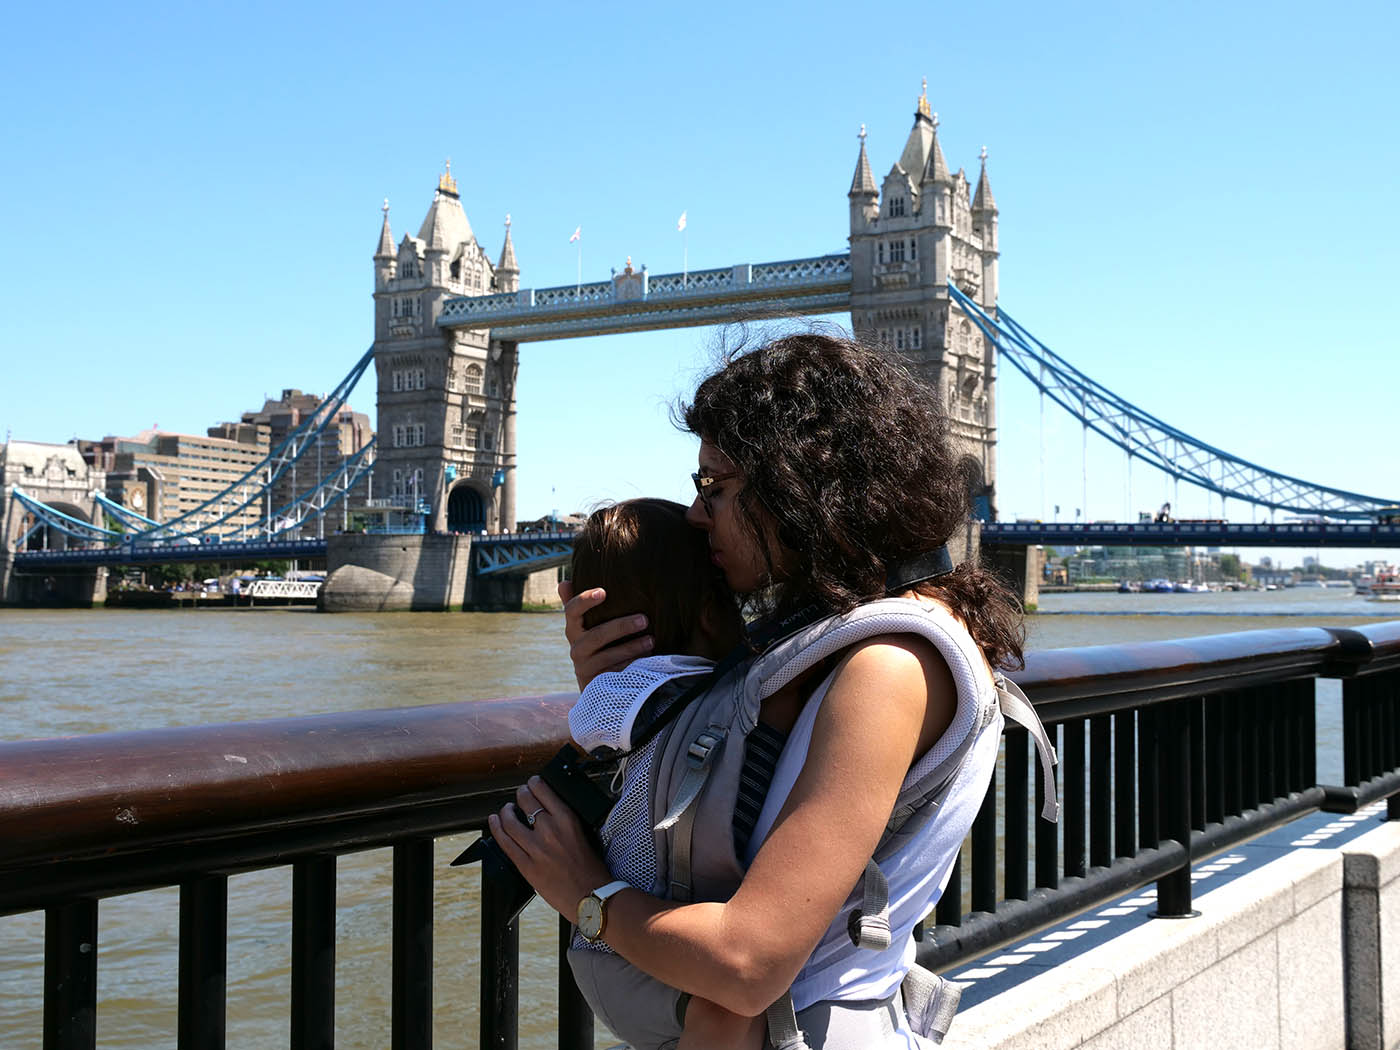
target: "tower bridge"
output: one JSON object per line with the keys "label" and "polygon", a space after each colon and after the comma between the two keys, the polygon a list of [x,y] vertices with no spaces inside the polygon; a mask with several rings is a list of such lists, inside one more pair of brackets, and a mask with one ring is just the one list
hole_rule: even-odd
{"label": "tower bridge", "polygon": [[[749,261],[715,268],[655,275],[628,265],[605,280],[548,288],[524,288],[507,218],[502,247],[494,262],[472,229],[449,166],[417,231],[395,240],[386,200],[374,259],[374,344],[326,402],[325,414],[306,422],[233,488],[173,522],[156,522],[109,500],[82,495],[101,488],[100,478],[60,479],[43,489],[5,474],[5,553],[0,598],[17,601],[13,570],[40,551],[77,547],[106,549],[94,566],[122,547],[161,559],[148,545],[198,543],[200,561],[217,556],[213,544],[271,542],[297,537],[302,524],[322,516],[371,471],[376,505],[427,509],[405,535],[329,537],[327,594],[343,592],[345,608],[448,607],[462,604],[473,579],[481,579],[490,604],[509,604],[527,593],[526,574],[566,561],[568,544],[516,536],[516,386],[522,343],[593,335],[645,331],[777,316],[849,312],[855,336],[896,351],[941,399],[970,479],[973,510],[1011,570],[1030,580],[1025,551],[1051,534],[992,525],[997,521],[997,383],[999,362],[1008,361],[1053,402],[1137,460],[1227,498],[1324,521],[1342,519],[1358,527],[1317,536],[1307,545],[1369,545],[1393,538],[1385,527],[1364,529],[1397,502],[1320,485],[1253,464],[1173,427],[1082,374],[1013,319],[998,303],[999,217],[983,149],[976,179],[948,165],[925,87],[901,153],[877,182],[862,127],[848,198],[849,252],[776,262]],[[371,363],[378,382],[378,432],[373,448],[332,477],[317,479],[258,528],[232,532],[228,521],[285,476]],[[1179,532],[1149,537],[1154,544],[1208,542]],[[1124,524],[1121,543],[1148,542]],[[1277,543],[1256,528],[1250,542]],[[1074,542],[1067,525],[1054,538]]]}

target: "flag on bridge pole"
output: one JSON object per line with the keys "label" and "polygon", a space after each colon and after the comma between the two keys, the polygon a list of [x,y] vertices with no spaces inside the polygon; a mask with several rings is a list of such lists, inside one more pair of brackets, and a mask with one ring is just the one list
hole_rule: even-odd
{"label": "flag on bridge pole", "polygon": [[688,287],[688,234],[686,234],[687,224],[687,210],[683,210],[677,222],[677,230],[683,234],[683,288]]}
{"label": "flag on bridge pole", "polygon": [[578,243],[577,258],[576,297],[581,291],[581,223],[569,238],[570,243]]}

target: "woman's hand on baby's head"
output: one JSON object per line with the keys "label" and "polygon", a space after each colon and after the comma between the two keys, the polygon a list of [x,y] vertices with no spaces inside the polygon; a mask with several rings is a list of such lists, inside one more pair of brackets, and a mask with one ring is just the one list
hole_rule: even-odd
{"label": "woman's hand on baby's head", "polygon": [[566,620],[565,635],[570,644],[570,654],[579,688],[583,690],[598,674],[623,668],[629,663],[651,652],[655,641],[649,636],[634,637],[648,626],[645,615],[631,615],[615,618],[589,628],[583,625],[584,615],[604,601],[607,594],[599,587],[574,595],[571,583],[565,580],[558,585],[558,593],[563,601]]}

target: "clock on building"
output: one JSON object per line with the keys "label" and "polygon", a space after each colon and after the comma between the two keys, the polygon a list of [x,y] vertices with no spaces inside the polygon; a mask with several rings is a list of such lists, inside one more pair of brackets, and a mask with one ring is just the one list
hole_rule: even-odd
{"label": "clock on building", "polygon": [[129,501],[130,505],[133,509],[138,511],[142,510],[144,503],[144,494],[139,488],[131,490],[129,497]]}

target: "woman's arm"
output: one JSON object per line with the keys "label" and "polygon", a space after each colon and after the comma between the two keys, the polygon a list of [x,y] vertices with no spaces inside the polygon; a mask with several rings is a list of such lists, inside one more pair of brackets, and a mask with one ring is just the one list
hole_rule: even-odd
{"label": "woman's arm", "polygon": [[[853,649],[840,664],[817,718],[806,763],[774,827],[730,902],[678,905],[635,890],[623,890],[609,899],[605,940],[625,958],[659,980],[741,1014],[755,1016],[787,990],[860,877],[879,840],[908,769],[951,723],[957,693],[947,666],[930,643],[908,635],[872,638]],[[491,831],[529,882],[561,913],[572,918],[580,898],[612,878],[590,847],[580,825],[546,786],[533,777],[518,799],[525,812],[545,807],[534,829],[527,829],[508,808],[491,818]]]}

